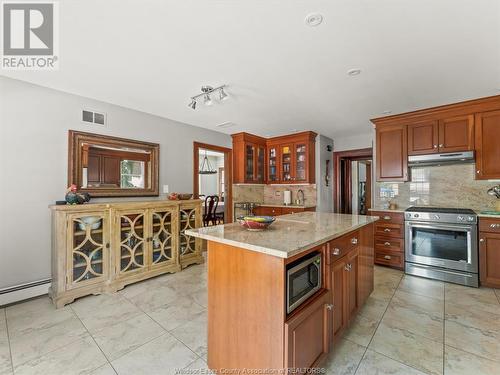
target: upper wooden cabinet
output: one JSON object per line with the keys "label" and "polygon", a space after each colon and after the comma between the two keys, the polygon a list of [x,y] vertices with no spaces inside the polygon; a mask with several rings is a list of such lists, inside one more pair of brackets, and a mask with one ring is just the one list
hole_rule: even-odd
{"label": "upper wooden cabinet", "polygon": [[439,152],[457,152],[474,150],[474,117],[473,113],[468,115],[465,115],[441,119],[439,122]]}
{"label": "upper wooden cabinet", "polygon": [[316,133],[308,131],[294,134],[266,139],[246,133],[233,134],[234,183],[259,183],[278,184],[315,183],[315,143]]}
{"label": "upper wooden cabinet", "polygon": [[266,139],[246,133],[238,133],[232,135],[233,141],[233,177],[234,183],[254,183],[261,184],[265,182],[265,167]]}
{"label": "upper wooden cabinet", "polygon": [[376,146],[377,164],[376,168],[378,181],[407,181],[408,177],[407,158],[407,127],[404,125],[390,125],[376,130]]}
{"label": "upper wooden cabinet", "polygon": [[480,113],[476,114],[476,125],[475,129],[476,147],[476,179],[493,179],[500,178],[500,110],[495,111]]}
{"label": "upper wooden cabinet", "polygon": [[439,133],[438,130],[438,121],[431,120],[408,125],[408,155],[417,155],[434,153],[438,152]]}
{"label": "upper wooden cabinet", "polygon": [[407,159],[409,155],[422,155],[436,153],[475,151],[476,155],[476,179],[495,179],[500,178],[500,148],[498,144],[500,124],[500,96],[494,96],[406,113],[382,118],[372,119],[376,129],[377,169],[377,181],[408,181]]}

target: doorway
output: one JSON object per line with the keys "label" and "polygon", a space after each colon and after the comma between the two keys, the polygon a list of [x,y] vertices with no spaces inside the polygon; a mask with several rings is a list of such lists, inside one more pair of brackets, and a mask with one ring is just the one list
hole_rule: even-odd
{"label": "doorway", "polygon": [[337,213],[367,215],[371,205],[372,179],[372,163],[373,153],[372,148],[367,148],[338,152],[334,152],[334,159],[335,163],[334,168],[335,183],[334,200],[335,205],[334,210]]}
{"label": "doorway", "polygon": [[204,200],[209,196],[217,196],[218,200],[218,204],[217,213],[221,223],[228,223],[232,222],[232,150],[228,148],[197,142],[193,142],[193,192],[194,198],[199,198]]}

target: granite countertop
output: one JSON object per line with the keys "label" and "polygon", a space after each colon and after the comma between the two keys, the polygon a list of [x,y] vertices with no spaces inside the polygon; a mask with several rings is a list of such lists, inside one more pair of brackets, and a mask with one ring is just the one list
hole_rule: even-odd
{"label": "granite countertop", "polygon": [[260,206],[269,207],[289,208],[311,208],[316,207],[316,204],[308,204],[300,205],[292,204],[288,205],[282,204],[274,204],[262,203],[257,204]]}
{"label": "granite countertop", "polygon": [[265,231],[254,232],[244,229],[237,223],[200,228],[186,231],[187,235],[242,248],[283,258],[288,258],[357,229],[376,221],[378,217],[371,216],[353,215],[313,212],[304,212],[291,215],[279,216],[273,224]]}
{"label": "granite countertop", "polygon": [[367,210],[370,211],[374,211],[387,212],[404,213],[406,209],[407,208],[401,208],[390,210],[392,209],[378,208],[371,208]]}
{"label": "granite countertop", "polygon": [[[404,213],[405,211],[405,209],[401,208],[394,210],[387,209],[381,208],[370,208],[369,211],[391,212],[400,213]],[[480,213],[484,210],[475,210],[476,213],[478,217],[493,218],[495,218],[500,219],[500,214],[494,215],[496,214],[490,214]]]}

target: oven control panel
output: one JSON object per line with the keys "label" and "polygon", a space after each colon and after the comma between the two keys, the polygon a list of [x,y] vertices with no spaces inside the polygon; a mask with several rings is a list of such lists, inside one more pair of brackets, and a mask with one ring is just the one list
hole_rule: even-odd
{"label": "oven control panel", "polygon": [[405,219],[408,221],[420,221],[439,222],[448,223],[473,224],[477,224],[477,217],[472,215],[462,214],[441,213],[421,212],[405,212]]}

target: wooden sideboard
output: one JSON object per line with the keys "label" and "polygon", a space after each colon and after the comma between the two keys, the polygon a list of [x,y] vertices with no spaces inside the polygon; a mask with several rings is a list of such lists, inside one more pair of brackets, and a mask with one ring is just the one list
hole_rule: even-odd
{"label": "wooden sideboard", "polygon": [[410,177],[408,171],[408,155],[414,155],[468,151],[475,151],[476,179],[481,180],[500,178],[500,149],[498,145],[500,122],[500,95],[484,98],[380,118],[372,119],[376,129],[376,173],[377,181],[408,181]]}
{"label": "wooden sideboard", "polygon": [[116,291],[129,284],[165,273],[177,272],[190,264],[203,263],[201,240],[183,234],[186,229],[201,227],[201,200],[174,201],[157,201],[143,202],[120,202],[103,204],[65,205],[54,205],[50,207],[52,212],[52,283],[49,294],[56,306],[61,307],[79,297],[91,294]]}

